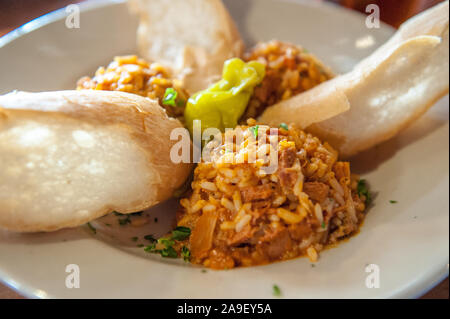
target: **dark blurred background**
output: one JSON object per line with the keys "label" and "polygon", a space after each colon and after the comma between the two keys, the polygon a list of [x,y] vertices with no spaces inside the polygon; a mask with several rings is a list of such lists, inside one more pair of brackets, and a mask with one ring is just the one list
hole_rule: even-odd
{"label": "dark blurred background", "polygon": [[[82,2],[86,0],[0,0],[0,36],[4,35],[27,22],[54,10],[65,7],[70,4]],[[370,4],[377,4],[380,8],[380,16],[381,20],[397,28],[402,22],[422,11],[444,0],[321,0],[324,2],[331,2],[365,13],[365,8]],[[448,278],[422,298],[429,299],[438,298],[449,299],[449,281]],[[0,284],[0,299],[7,298],[22,298],[22,297],[6,287]],[[312,1],[322,1],[320,0],[309,0]]]}

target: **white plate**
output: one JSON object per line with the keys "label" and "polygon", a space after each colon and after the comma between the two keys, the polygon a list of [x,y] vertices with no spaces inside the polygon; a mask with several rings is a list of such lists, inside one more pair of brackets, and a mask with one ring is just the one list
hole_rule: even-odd
{"label": "white plate", "polygon": [[[136,253],[136,249],[98,238],[82,228],[47,234],[18,235],[0,232],[0,277],[7,284],[29,297],[89,298],[93,297],[182,298],[272,298],[272,285],[277,284],[286,298],[348,298],[417,297],[448,274],[449,236],[449,153],[448,96],[420,120],[396,138],[362,155],[352,163],[354,170],[363,173],[378,194],[359,235],[333,249],[324,252],[315,268],[304,258],[263,266],[222,271],[207,271],[176,261]],[[114,55],[134,53],[136,20],[128,14],[125,3],[98,1],[82,4],[81,29],[66,29],[65,24],[65,10],[59,11],[32,22],[0,40],[0,94],[15,89],[35,91],[44,90],[72,89],[80,76],[93,73],[98,66],[107,64]],[[380,29],[366,29],[363,15],[311,1],[229,0],[227,4],[247,43],[275,38],[301,44],[317,55],[338,72],[346,71],[387,39],[394,31],[383,24]],[[65,285],[67,264],[79,264],[81,280],[79,289],[68,289]],[[380,288],[366,288],[366,264],[377,264],[380,270]],[[167,218],[152,227],[166,228],[173,214],[170,202],[152,211]],[[398,204],[390,204],[388,200],[397,200]]]}

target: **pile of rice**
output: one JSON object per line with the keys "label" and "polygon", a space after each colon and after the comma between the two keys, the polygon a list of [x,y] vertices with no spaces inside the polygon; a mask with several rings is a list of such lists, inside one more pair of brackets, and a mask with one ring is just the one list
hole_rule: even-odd
{"label": "pile of rice", "polygon": [[262,114],[266,107],[270,106],[310,89],[325,81],[329,80],[333,77],[333,73],[322,63],[317,58],[300,47],[289,43],[277,41],[271,41],[258,44],[248,53],[244,56],[246,61],[256,60],[266,65],[266,75],[262,83],[256,88],[245,113],[242,118],[244,121],[250,118],[255,118]]}
{"label": "pile of rice", "polygon": [[[254,120],[248,120],[248,126],[240,126],[221,135],[220,139],[210,142],[207,146],[212,152],[209,161],[203,160],[195,169],[191,195],[180,200],[182,208],[178,215],[178,225],[192,228],[192,235],[185,244],[191,249],[191,262],[217,269],[227,269],[239,266],[249,266],[306,255],[313,262],[317,261],[319,252],[326,246],[355,233],[364,218],[365,198],[357,195],[358,177],[350,174],[349,162],[338,162],[338,153],[327,144],[315,137],[293,127],[272,128],[262,125],[256,125]],[[268,170],[271,158],[268,154],[275,154],[278,163],[275,170]],[[255,139],[255,128],[258,132]]]}
{"label": "pile of rice", "polygon": [[[129,56],[117,56],[106,68],[102,67],[98,68],[93,78],[88,77],[84,77],[78,80],[77,85],[77,89],[89,89],[98,90],[121,91],[131,93],[159,100],[160,105],[166,109],[168,115],[172,117],[183,117],[184,109],[188,96],[187,92],[183,89],[179,80],[172,78],[169,70],[158,63],[149,63],[141,59],[134,55]],[[174,88],[177,92],[177,102],[181,102],[174,106],[163,103],[163,99],[167,88]]]}

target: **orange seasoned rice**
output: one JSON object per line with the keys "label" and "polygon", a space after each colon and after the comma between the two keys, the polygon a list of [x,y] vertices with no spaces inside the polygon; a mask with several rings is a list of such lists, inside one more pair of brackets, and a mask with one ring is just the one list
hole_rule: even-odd
{"label": "orange seasoned rice", "polygon": [[[182,208],[178,215],[178,225],[192,228],[191,238],[184,243],[191,251],[191,262],[217,269],[256,265],[306,255],[313,262],[317,261],[320,252],[325,247],[355,233],[364,218],[365,198],[357,194],[358,177],[350,174],[350,164],[338,160],[338,153],[327,144],[322,142],[317,138],[293,127],[272,128],[262,125],[256,125],[254,120],[248,120],[248,126],[239,126],[233,131],[222,134],[221,141],[212,141],[208,145],[213,151],[211,161],[202,161],[195,170],[191,194],[180,201]],[[276,152],[277,170],[268,173],[262,169],[268,166],[268,160],[250,161],[250,151],[267,154],[272,146]],[[257,144],[253,131],[256,126],[260,136],[267,134],[263,139],[273,144]],[[227,134],[235,134],[239,129],[242,133],[242,142],[235,136],[227,140]]]}
{"label": "orange seasoned rice", "polygon": [[[188,96],[187,92],[183,89],[179,80],[172,78],[169,70],[158,63],[149,63],[141,59],[134,55],[129,56],[117,56],[106,68],[102,67],[98,68],[93,78],[87,77],[80,78],[77,84],[77,89],[87,89],[100,90],[121,91],[136,94],[154,99],[158,99],[161,106],[165,108],[169,116],[174,117],[183,117],[184,109]],[[175,106],[164,104],[163,99],[167,88],[174,88],[177,92],[177,102]]]}
{"label": "orange seasoned rice", "polygon": [[242,118],[244,124],[246,119],[258,117],[268,107],[312,88],[323,82],[333,78],[333,73],[314,56],[299,46],[284,42],[276,41],[271,41],[258,44],[249,52],[245,56],[246,61],[256,60],[266,65],[266,75],[262,83],[256,88],[245,113]]}

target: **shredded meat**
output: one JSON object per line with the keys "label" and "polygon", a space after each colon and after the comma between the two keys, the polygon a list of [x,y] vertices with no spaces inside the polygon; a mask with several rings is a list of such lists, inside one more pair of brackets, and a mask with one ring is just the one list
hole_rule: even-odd
{"label": "shredded meat", "polygon": [[241,195],[244,201],[245,202],[258,201],[267,199],[271,197],[273,191],[269,185],[258,185],[260,186],[255,186],[246,188],[241,191]]}
{"label": "shredded meat", "polygon": [[271,259],[276,259],[281,257],[284,253],[292,248],[292,242],[288,232],[287,228],[283,228],[279,228],[274,230],[272,229],[267,232],[260,240],[264,242],[260,246],[264,253]]}
{"label": "shredded meat", "polygon": [[303,191],[313,200],[314,200],[320,203],[325,200],[328,196],[329,190],[329,186],[323,183],[319,182],[305,182],[304,185]]}
{"label": "shredded meat", "polygon": [[278,176],[280,180],[280,183],[283,189],[286,190],[292,189],[295,184],[298,177],[298,174],[296,170],[291,169],[295,162],[296,157],[296,153],[295,148],[287,148],[282,150],[280,155],[279,164]]}
{"label": "shredded meat", "polygon": [[299,241],[300,241],[306,238],[312,233],[312,229],[311,226],[304,222],[297,224],[293,224],[289,226],[289,233],[292,239]]}
{"label": "shredded meat", "polygon": [[249,242],[253,235],[257,230],[257,228],[251,228],[249,224],[246,227],[239,232],[234,232],[234,235],[228,240],[227,244],[231,246],[234,246],[242,244]]}
{"label": "shredded meat", "polygon": [[279,167],[282,169],[284,168],[288,168],[292,167],[295,161],[296,157],[296,152],[295,148],[291,147],[289,148],[287,148],[281,151],[279,163]]}

